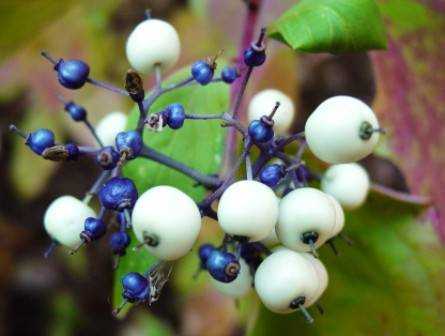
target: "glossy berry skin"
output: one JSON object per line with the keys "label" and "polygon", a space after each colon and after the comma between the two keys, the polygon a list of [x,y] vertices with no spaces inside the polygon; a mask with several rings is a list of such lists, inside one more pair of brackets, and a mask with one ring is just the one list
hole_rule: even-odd
{"label": "glossy berry skin", "polygon": [[224,67],[222,71],[221,72],[221,77],[224,82],[230,84],[234,82],[238,77],[239,76],[238,71],[236,67]]}
{"label": "glossy berry skin", "polygon": [[201,61],[197,61],[192,65],[191,72],[192,76],[196,81],[202,85],[204,85],[208,84],[212,80],[214,73],[214,69],[211,64],[205,61],[199,60]]}
{"label": "glossy berry skin", "polygon": [[220,292],[226,296],[233,298],[241,298],[247,295],[251,291],[253,283],[253,279],[251,274],[250,267],[243,259],[239,259],[240,266],[240,270],[237,277],[232,281],[228,283],[218,281],[211,277],[210,276],[210,280],[213,286]]}
{"label": "glossy berry skin", "polygon": [[110,236],[109,244],[111,249],[114,254],[121,256],[125,255],[126,251],[126,249],[129,245],[131,241],[131,240],[130,236],[125,232],[123,231],[119,231],[114,233]]}
{"label": "glossy berry skin", "polygon": [[265,62],[266,58],[266,55],[265,50],[252,47],[248,47],[244,52],[243,55],[245,64],[250,67],[256,67],[261,65]]}
{"label": "glossy berry skin", "polygon": [[279,164],[272,164],[267,166],[261,171],[261,172],[259,176],[260,181],[265,184],[272,188],[273,187],[275,187],[284,176],[285,174],[285,167]]}
{"label": "glossy berry skin", "polygon": [[209,273],[215,280],[226,283],[230,282],[236,279],[240,269],[240,264],[235,255],[231,253],[222,251],[215,249],[209,256],[207,260],[206,267]]}
{"label": "glossy berry skin", "polygon": [[133,159],[138,156],[142,149],[143,141],[141,135],[136,131],[124,131],[126,132],[121,132],[117,134],[115,142],[116,142],[116,147],[120,154],[126,153],[126,159]]}
{"label": "glossy berry skin", "polygon": [[273,138],[274,134],[273,128],[269,125],[260,120],[255,120],[250,123],[248,128],[248,132],[251,138],[256,142],[260,143],[264,143],[269,141]]}
{"label": "glossy berry skin", "polygon": [[111,146],[106,146],[100,150],[96,156],[96,162],[105,170],[110,170],[115,168],[120,158],[120,156],[118,152]]}
{"label": "glossy berry skin", "polygon": [[148,279],[142,275],[138,273],[134,272],[130,272],[125,275],[122,279],[123,293],[123,297],[130,302],[143,301],[147,300],[150,295],[150,288]]}
{"label": "glossy berry skin", "polygon": [[84,107],[73,102],[68,102],[65,106],[65,110],[69,113],[70,117],[75,121],[82,121],[86,120],[87,112]]}
{"label": "glossy berry skin", "polygon": [[177,104],[172,104],[168,106],[165,112],[166,120],[168,126],[173,129],[178,129],[182,127],[184,123],[185,119],[185,112],[184,108],[181,104],[175,103]]}
{"label": "glossy berry skin", "polygon": [[103,220],[92,217],[89,217],[85,220],[84,225],[84,230],[81,234],[81,238],[83,237],[88,240],[96,240],[103,236],[106,232],[106,226]]}
{"label": "glossy berry skin", "polygon": [[78,89],[82,87],[86,82],[88,78],[90,70],[88,65],[84,62],[80,60],[60,60],[55,67],[58,74],[58,79],[61,85],[69,89]]}
{"label": "glossy berry skin", "polygon": [[125,209],[129,209],[133,207],[138,197],[138,194],[135,186],[133,182],[129,178],[114,177],[107,182],[101,189],[99,193],[99,198],[102,205],[107,209],[121,211]]}
{"label": "glossy berry skin", "polygon": [[53,132],[47,129],[39,129],[31,133],[30,133],[26,140],[25,144],[30,147],[30,149],[36,153],[36,154],[41,155],[44,151],[46,149],[55,145],[55,137]]}
{"label": "glossy berry skin", "polygon": [[201,267],[202,269],[206,269],[206,264],[208,259],[210,255],[215,249],[215,248],[213,245],[209,244],[204,244],[202,245],[201,245],[198,252],[200,261],[201,263]]}
{"label": "glossy berry skin", "polygon": [[65,146],[65,150],[67,151],[68,155],[67,160],[77,160],[78,157],[80,152],[78,146],[72,143],[67,143]]}

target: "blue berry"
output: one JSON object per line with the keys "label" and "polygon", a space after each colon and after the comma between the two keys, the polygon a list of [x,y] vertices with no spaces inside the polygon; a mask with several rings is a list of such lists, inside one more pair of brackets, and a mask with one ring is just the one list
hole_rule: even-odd
{"label": "blue berry", "polygon": [[265,184],[272,188],[273,187],[275,187],[284,176],[285,174],[285,169],[283,165],[277,164],[273,164],[266,166],[261,172],[259,176],[260,181]]}
{"label": "blue berry", "polygon": [[81,238],[85,239],[88,241],[92,240],[96,240],[103,236],[106,232],[106,226],[103,220],[94,218],[93,217],[89,217],[85,220],[84,225],[84,231],[80,234]]}
{"label": "blue berry", "polygon": [[139,273],[133,272],[128,273],[122,278],[123,294],[124,299],[128,300],[129,302],[144,301],[148,299],[150,295],[150,288],[148,279]]}
{"label": "blue berry", "polygon": [[138,197],[138,193],[134,184],[131,179],[118,177],[114,177],[107,182],[101,189],[99,192],[99,198],[102,205],[107,209],[121,211],[125,209],[128,209],[133,207]]}
{"label": "blue berry", "polygon": [[178,129],[182,127],[184,123],[185,119],[185,112],[184,108],[181,104],[175,103],[177,104],[172,104],[168,106],[164,114],[166,118],[166,122],[170,128],[174,129]]}
{"label": "blue berry", "polygon": [[125,153],[127,159],[132,159],[138,156],[142,149],[143,145],[143,141],[141,135],[136,131],[125,131],[117,134],[115,141],[116,147],[121,155]]}
{"label": "blue berry", "polygon": [[239,75],[238,71],[236,67],[224,67],[221,73],[222,80],[227,83],[230,84],[234,82],[238,77]]}
{"label": "blue berry", "polygon": [[30,149],[36,153],[36,154],[41,155],[46,149],[55,145],[55,137],[53,132],[47,129],[39,129],[29,134],[26,140],[25,144],[30,147]]}
{"label": "blue berry", "polygon": [[244,55],[244,62],[247,66],[252,67],[260,66],[261,65],[265,62],[266,58],[266,56],[264,48],[259,48],[255,45],[250,46],[252,47],[247,48],[244,52],[243,57]]}
{"label": "blue berry", "polygon": [[239,272],[240,268],[240,264],[235,255],[228,252],[222,251],[216,249],[212,251],[208,257],[206,264],[206,267],[210,275],[215,279],[221,282],[227,283],[233,281],[237,276]]}
{"label": "blue berry", "polygon": [[250,136],[255,142],[262,143],[267,142],[273,138],[274,134],[274,132],[272,126],[265,123],[264,121],[260,120],[253,120],[250,124],[248,128],[248,132]]}
{"label": "blue berry", "polygon": [[201,268],[204,269],[206,269],[206,265],[208,258],[210,255],[215,249],[215,248],[213,245],[209,244],[205,244],[201,245],[198,252],[201,264]]}
{"label": "blue berry", "polygon": [[78,157],[80,152],[78,146],[72,143],[67,143],[65,146],[65,150],[66,150],[68,155],[67,159],[70,160],[77,160]]}
{"label": "blue berry", "polygon": [[129,235],[124,231],[120,231],[113,233],[110,237],[109,244],[113,253],[117,255],[121,256],[125,255],[126,251],[126,249],[129,245],[131,241],[131,239]]}
{"label": "blue berry", "polygon": [[68,102],[64,107],[74,121],[83,121],[86,119],[87,113],[84,107],[73,102]]}
{"label": "blue berry", "polygon": [[118,152],[111,146],[107,146],[101,149],[100,149],[96,156],[96,162],[105,170],[110,170],[115,168],[120,158],[120,156]]}
{"label": "blue berry", "polygon": [[212,80],[214,73],[214,65],[208,63],[208,62],[200,60],[201,61],[197,61],[192,65],[191,72],[192,76],[196,81],[202,85],[204,85],[208,84]]}
{"label": "blue berry", "polygon": [[248,242],[242,244],[240,250],[240,254],[243,259],[249,264],[252,263],[256,263],[257,260],[260,259],[265,249],[263,244],[258,242]]}
{"label": "blue berry", "polygon": [[90,70],[88,65],[84,62],[80,60],[61,60],[56,64],[55,69],[58,74],[58,79],[61,85],[67,88],[72,89],[79,89],[84,85],[88,78],[89,72]]}

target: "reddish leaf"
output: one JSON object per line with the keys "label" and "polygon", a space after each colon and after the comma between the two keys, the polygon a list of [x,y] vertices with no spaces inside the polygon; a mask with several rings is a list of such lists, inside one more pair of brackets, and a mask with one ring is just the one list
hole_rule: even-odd
{"label": "reddish leaf", "polygon": [[[445,72],[443,66],[445,55],[445,17],[438,15],[437,11],[444,10],[443,1],[425,0],[421,1],[407,0],[380,0],[380,7],[387,21],[390,38],[387,52],[373,53],[372,57],[375,67],[378,91],[377,100],[375,106],[382,123],[387,130],[389,144],[395,154],[393,159],[400,165],[406,174],[411,189],[414,193],[430,195],[439,210],[445,211],[445,195],[441,187],[445,181],[445,154],[443,150],[445,143],[445,91]],[[440,217],[432,208],[430,214],[442,239],[445,239],[445,217]]]}

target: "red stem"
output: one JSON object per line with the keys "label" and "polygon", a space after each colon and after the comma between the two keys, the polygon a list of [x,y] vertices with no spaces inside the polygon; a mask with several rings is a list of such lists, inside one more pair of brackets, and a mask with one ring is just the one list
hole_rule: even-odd
{"label": "red stem", "polygon": [[[247,2],[242,38],[239,45],[237,58],[236,59],[238,67],[242,67],[243,63],[243,53],[246,48],[248,48],[253,40],[262,0],[251,0]],[[236,156],[237,134],[236,130],[231,126],[227,131],[225,148],[221,170],[221,175],[223,175],[230,170],[230,169],[234,164]],[[242,87],[243,80],[240,79],[234,82],[231,87],[230,98],[231,104],[233,104]],[[234,118],[243,119],[244,115],[243,109],[239,109],[233,116]],[[245,72],[243,76],[247,76]]]}

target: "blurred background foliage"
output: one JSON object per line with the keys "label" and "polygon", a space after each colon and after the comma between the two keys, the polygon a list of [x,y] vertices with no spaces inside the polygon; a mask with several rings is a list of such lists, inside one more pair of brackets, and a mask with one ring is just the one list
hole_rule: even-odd
{"label": "blurred background foliage", "polygon": [[[308,327],[299,315],[280,316],[268,314],[253,295],[236,303],[212,290],[203,274],[196,283],[190,278],[197,266],[197,260],[192,254],[176,265],[174,279],[167,287],[160,301],[151,308],[137,307],[120,321],[110,315],[114,276],[106,243],[100,242],[71,257],[62,249],[46,261],[41,255],[49,241],[43,230],[41,221],[47,204],[62,193],[81,197],[95,178],[97,168],[87,160],[71,163],[56,164],[36,158],[19,140],[5,132],[10,122],[26,129],[42,126],[53,129],[59,139],[86,142],[94,141],[85,130],[69,120],[56,98],[57,92],[86,106],[94,123],[110,111],[130,112],[132,106],[129,102],[91,86],[78,91],[66,91],[58,85],[51,67],[38,55],[42,49],[60,57],[84,59],[90,64],[93,76],[121,85],[127,66],[124,51],[125,39],[132,27],[142,19],[144,10],[150,8],[154,16],[170,20],[179,32],[183,47],[177,70],[195,60],[224,49],[224,57],[229,61],[234,57],[241,29],[244,9],[239,0],[131,0],[95,1],[7,0],[0,3],[0,126],[1,155],[0,168],[0,295],[0,335],[242,335],[247,333],[251,335],[445,335],[445,308],[443,282],[445,275],[445,250],[440,242],[445,230],[433,209],[424,214],[420,209],[374,195],[365,207],[348,215],[346,232],[354,241],[353,247],[339,241],[340,257],[335,257],[327,248],[320,251],[331,277],[330,286],[322,300],[326,315],[316,317],[316,324]],[[291,96],[298,107],[295,129],[301,129],[309,113],[325,98],[337,94],[350,94],[374,105],[388,133],[378,150],[379,156],[368,157],[364,162],[374,180],[401,191],[411,190],[432,197],[440,207],[445,204],[442,187],[445,180],[444,131],[444,58],[445,6],[442,0],[382,0],[378,2],[388,28],[389,44],[387,51],[341,55],[319,54],[315,55],[297,54],[274,41],[269,42],[269,59],[264,68],[256,73],[247,93],[248,97],[260,89],[275,87]],[[259,20],[266,25],[297,1],[293,0],[266,0]],[[199,240],[217,242],[221,235],[215,222],[208,222],[205,226]],[[199,95],[192,92],[190,100]]]}

